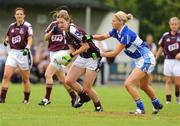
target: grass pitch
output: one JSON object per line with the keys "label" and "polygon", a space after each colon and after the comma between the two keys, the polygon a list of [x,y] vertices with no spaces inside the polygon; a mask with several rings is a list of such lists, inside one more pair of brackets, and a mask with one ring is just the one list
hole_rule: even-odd
{"label": "grass pitch", "polygon": [[172,103],[167,105],[165,104],[164,95],[164,85],[153,85],[157,96],[164,105],[164,109],[157,115],[152,115],[152,107],[151,102],[147,96],[141,91],[140,93],[145,106],[146,114],[143,116],[136,116],[128,115],[128,111],[135,110],[135,104],[130,96],[126,91],[123,86],[109,86],[95,87],[96,90],[101,100],[104,110],[104,112],[98,113],[94,112],[94,107],[92,102],[86,103],[82,107],[78,109],[72,108],[70,102],[70,98],[65,90],[63,86],[55,85],[53,88],[51,98],[51,104],[43,107],[37,105],[44,96],[45,90],[45,86],[41,84],[37,85],[32,85],[32,91],[30,99],[30,104],[26,105],[22,104],[21,102],[23,98],[23,91],[21,85],[10,85],[7,96],[6,103],[4,104],[0,104],[0,126],[180,126],[180,104],[176,104],[174,94],[173,96]]}

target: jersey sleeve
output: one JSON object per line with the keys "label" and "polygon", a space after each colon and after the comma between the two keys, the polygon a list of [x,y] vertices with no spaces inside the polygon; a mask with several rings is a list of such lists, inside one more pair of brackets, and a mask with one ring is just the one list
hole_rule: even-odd
{"label": "jersey sleeve", "polygon": [[10,32],[10,27],[8,27],[7,36],[9,36]]}
{"label": "jersey sleeve", "polygon": [[82,42],[83,42],[82,39],[83,35],[86,35],[82,33],[84,32],[82,32],[74,26],[72,24],[69,29],[70,34],[75,38]]}
{"label": "jersey sleeve", "polygon": [[33,36],[33,31],[31,23],[28,27],[28,36]]}
{"label": "jersey sleeve", "polygon": [[162,36],[158,43],[159,46],[163,47],[164,46],[163,41],[164,37]]}
{"label": "jersey sleeve", "polygon": [[45,33],[47,33],[51,31],[54,26],[53,27],[53,22],[49,24],[45,31]]}
{"label": "jersey sleeve", "polygon": [[116,31],[116,29],[112,29],[109,33],[109,34],[111,37],[115,37]]}

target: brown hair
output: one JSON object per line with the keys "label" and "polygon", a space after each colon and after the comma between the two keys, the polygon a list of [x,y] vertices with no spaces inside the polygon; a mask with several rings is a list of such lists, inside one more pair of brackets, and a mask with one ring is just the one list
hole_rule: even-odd
{"label": "brown hair", "polygon": [[70,22],[71,20],[71,19],[67,11],[65,10],[60,10],[57,15],[58,18],[62,18],[65,19],[65,20]]}
{"label": "brown hair", "polygon": [[15,15],[18,10],[22,10],[25,15],[25,9],[21,7],[16,7],[18,8],[15,8],[14,13]]}

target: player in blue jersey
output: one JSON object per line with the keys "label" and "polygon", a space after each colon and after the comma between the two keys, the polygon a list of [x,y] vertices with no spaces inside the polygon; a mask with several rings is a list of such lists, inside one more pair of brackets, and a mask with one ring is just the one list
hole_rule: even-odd
{"label": "player in blue jersey", "polygon": [[157,114],[159,110],[163,108],[163,106],[156,97],[152,88],[150,84],[150,77],[149,73],[151,73],[155,65],[155,59],[153,54],[152,53],[145,44],[139,37],[137,34],[130,29],[128,27],[125,23],[133,17],[131,14],[127,14],[122,11],[118,11],[120,12],[115,13],[112,18],[112,25],[113,29],[108,33],[100,35],[92,35],[94,36],[87,35],[83,38],[87,41],[92,39],[101,40],[99,41],[112,37],[116,38],[119,42],[119,43],[113,51],[109,52],[105,52],[101,54],[104,57],[114,57],[118,55],[122,50],[130,57],[136,60],[136,66],[133,70],[129,77],[125,80],[124,85],[127,90],[134,100],[136,104],[137,108],[135,111],[129,113],[132,114],[144,114],[145,112],[144,106],[142,101],[136,88],[136,84],[140,82],[140,88],[149,96],[152,101],[153,108],[153,114]]}

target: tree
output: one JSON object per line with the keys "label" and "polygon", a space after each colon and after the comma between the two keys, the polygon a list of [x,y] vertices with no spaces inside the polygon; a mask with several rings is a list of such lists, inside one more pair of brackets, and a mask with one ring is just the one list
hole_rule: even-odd
{"label": "tree", "polygon": [[179,14],[180,8],[180,4],[179,0],[98,0],[100,1],[105,3],[105,4],[110,6],[113,7],[118,10],[122,10],[128,13],[132,13],[135,17],[139,19],[140,23],[140,36],[144,39],[147,33],[152,33],[157,43],[160,38],[164,32],[168,31],[169,29],[168,23],[169,19],[170,18],[174,16],[180,17],[180,12]]}

